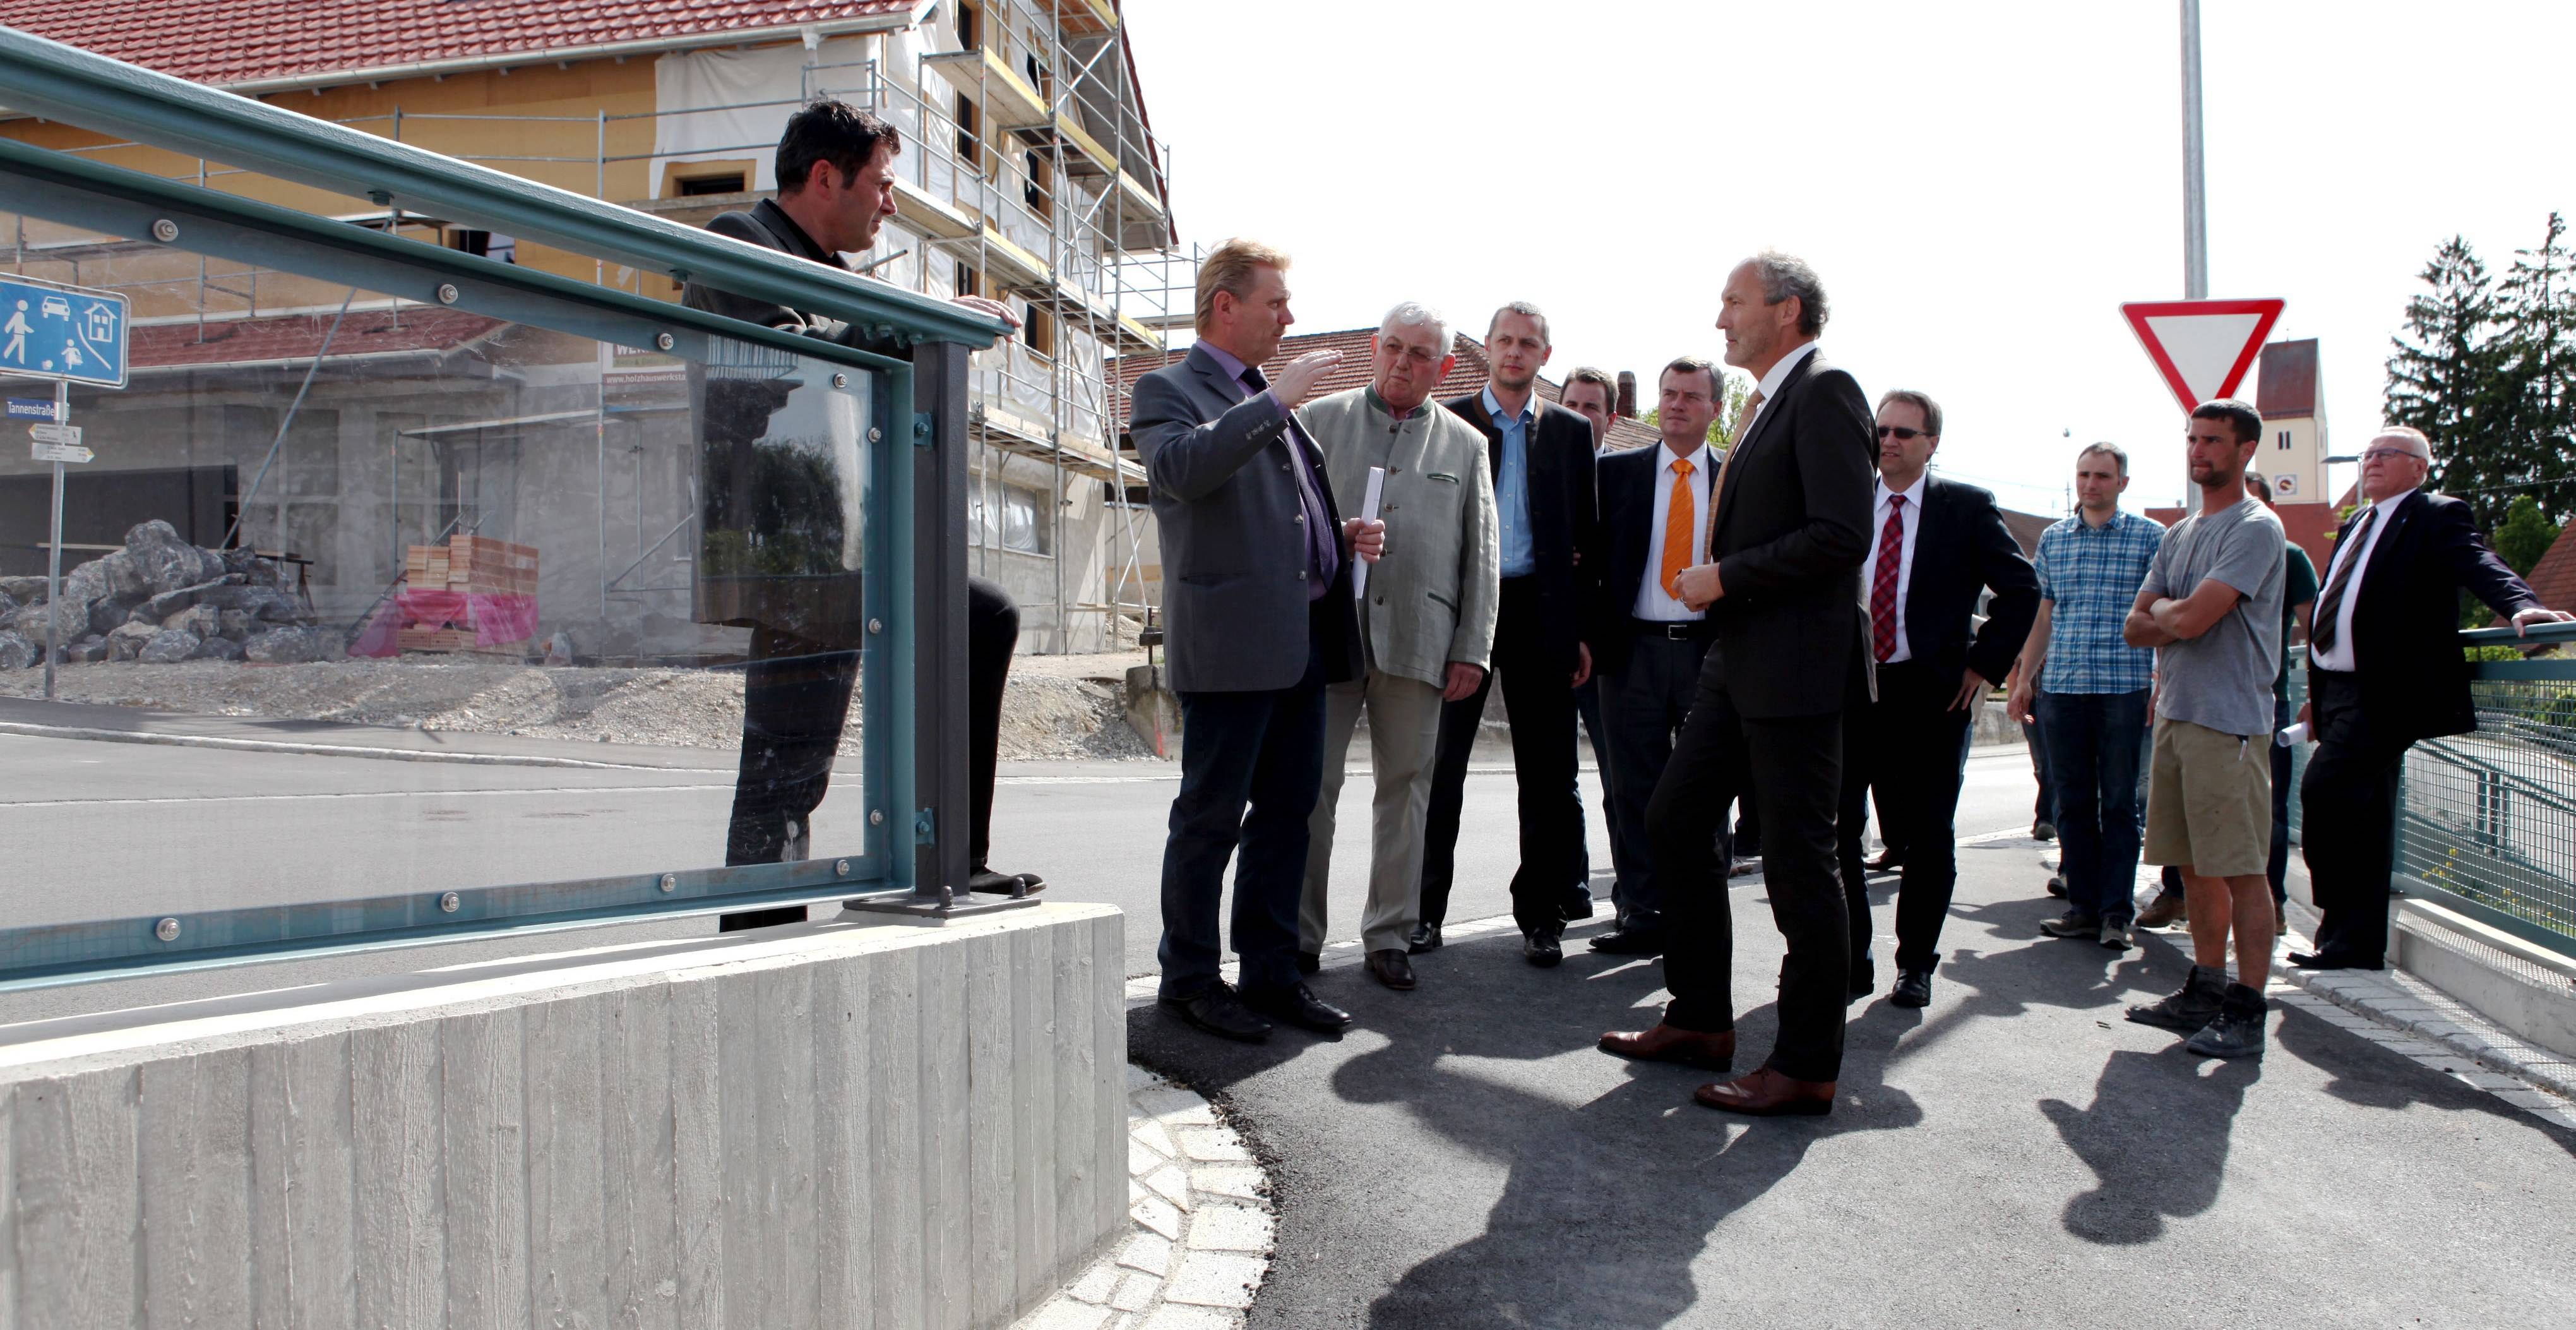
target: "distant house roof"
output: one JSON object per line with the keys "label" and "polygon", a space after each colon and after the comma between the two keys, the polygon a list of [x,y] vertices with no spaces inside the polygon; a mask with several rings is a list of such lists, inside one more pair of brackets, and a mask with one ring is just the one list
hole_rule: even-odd
{"label": "distant house roof", "polygon": [[[1369,341],[1377,329],[1363,328],[1285,337],[1277,354],[1264,365],[1265,373],[1274,373],[1290,361],[1317,350],[1340,350],[1344,359],[1315,389],[1314,397],[1361,386],[1370,380]],[[1454,334],[1456,364],[1434,391],[1434,400],[1450,400],[1481,389],[1491,374],[1482,343],[1464,334]],[[1185,359],[1188,348],[1184,346],[1158,354],[1123,356],[1114,361],[1112,371],[1124,387],[1131,387],[1141,375]],[[1632,418],[1616,418],[1605,446],[1620,449],[1655,445],[1660,437],[1654,428]],[[1558,401],[1562,385],[1542,375],[1538,380],[1539,394],[1548,401]]]}
{"label": "distant house roof", "polygon": [[2036,558],[2039,535],[2061,519],[2004,508],[1999,510],[2002,519],[2026,558]]}
{"label": "distant house roof", "polygon": [[801,27],[850,25],[874,19],[899,27],[920,7],[920,0],[656,0],[655,4],[592,0],[0,0],[0,24],[168,74],[218,86],[297,80],[333,73],[401,77],[413,67],[515,54],[534,57],[657,41],[680,47],[692,39],[789,38]]}
{"label": "distant house roof", "polygon": [[2319,371],[2318,341],[2314,338],[2297,341],[2268,343],[2261,352],[2256,409],[2264,418],[2312,417],[2317,414]]}
{"label": "distant house roof", "polygon": [[2576,610],[2576,542],[2563,532],[2530,571],[2526,579],[2545,607],[2557,610]]}
{"label": "distant house roof", "polygon": [[138,325],[131,330],[130,365],[137,372],[183,368],[217,368],[257,363],[306,360],[319,353],[327,337],[332,360],[353,356],[443,351],[468,344],[506,325],[502,319],[450,309],[406,308],[400,311],[352,311],[335,336],[330,335],[332,315],[322,314],[213,322],[201,330],[195,322]]}

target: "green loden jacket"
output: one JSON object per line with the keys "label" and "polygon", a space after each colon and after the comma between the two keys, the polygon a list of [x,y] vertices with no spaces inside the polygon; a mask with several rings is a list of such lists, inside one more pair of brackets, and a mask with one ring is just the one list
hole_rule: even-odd
{"label": "green loden jacket", "polygon": [[1430,400],[1399,420],[1370,386],[1315,399],[1297,410],[1298,419],[1322,453],[1336,502],[1344,516],[1361,516],[1371,467],[1386,469],[1379,517],[1387,524],[1385,557],[1370,569],[1361,612],[1373,668],[1442,688],[1451,661],[1489,668],[1499,595],[1498,519],[1483,437],[1470,425]]}

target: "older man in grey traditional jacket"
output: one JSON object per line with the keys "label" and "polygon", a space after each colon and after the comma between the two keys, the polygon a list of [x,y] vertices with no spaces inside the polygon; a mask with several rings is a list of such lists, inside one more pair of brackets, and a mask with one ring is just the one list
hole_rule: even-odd
{"label": "older man in grey traditional jacket", "polygon": [[1410,301],[1390,311],[1372,342],[1372,383],[1300,407],[1297,416],[1322,453],[1335,497],[1344,512],[1362,512],[1373,467],[1384,471],[1378,510],[1390,530],[1382,560],[1367,569],[1359,607],[1365,670],[1360,679],[1329,685],[1321,789],[1312,816],[1299,925],[1301,966],[1317,966],[1327,927],[1327,892],[1336,808],[1348,749],[1363,707],[1368,715],[1374,780],[1372,865],[1361,930],[1370,974],[1392,989],[1415,988],[1406,945],[1417,918],[1426,815],[1443,702],[1473,694],[1489,662],[1499,594],[1497,515],[1484,441],[1473,427],[1429,399],[1454,363],[1449,327],[1439,314]]}

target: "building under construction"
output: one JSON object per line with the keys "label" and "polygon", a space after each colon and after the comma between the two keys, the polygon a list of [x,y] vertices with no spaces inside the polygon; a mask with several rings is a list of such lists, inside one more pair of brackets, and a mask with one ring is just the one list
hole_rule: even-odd
{"label": "building under construction", "polygon": [[[24,0],[8,7],[11,26],[543,183],[696,225],[774,194],[772,152],[789,115],[825,95],[877,111],[902,130],[897,213],[872,253],[847,257],[880,279],[937,296],[978,294],[1006,302],[1024,323],[1017,339],[975,356],[970,433],[974,562],[1021,602],[1023,651],[1090,652],[1133,643],[1147,610],[1111,588],[1137,588],[1149,514],[1126,498],[1143,473],[1115,442],[1127,410],[1111,362],[1162,351],[1164,329],[1188,324],[1192,260],[1177,247],[1168,205],[1169,149],[1152,134],[1116,0],[682,0],[646,9],[551,0]],[[684,568],[698,509],[686,458],[660,455],[642,421],[669,409],[680,367],[647,348],[601,348],[588,400],[497,399],[488,418],[409,427],[383,398],[388,364],[491,353],[519,335],[506,324],[394,294],[366,291],[0,213],[0,257],[11,273],[125,294],[134,304],[132,413],[149,409],[156,380],[194,383],[185,415],[126,440],[78,479],[109,499],[86,509],[75,494],[72,542],[111,542],[131,522],[162,516],[203,546],[231,539],[296,560],[322,602],[360,606],[400,570],[407,549],[461,530],[543,549],[548,629],[566,628],[587,655],[655,654],[630,625],[688,619]],[[0,123],[0,135],[566,276],[676,301],[677,283],[540,245],[20,116]],[[268,394],[207,411],[209,375],[307,362],[319,369],[301,413]],[[522,347],[517,359],[563,378],[563,356]]]}

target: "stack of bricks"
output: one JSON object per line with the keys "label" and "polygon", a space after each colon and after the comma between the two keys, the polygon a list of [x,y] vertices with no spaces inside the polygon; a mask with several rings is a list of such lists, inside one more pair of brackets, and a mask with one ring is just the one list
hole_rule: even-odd
{"label": "stack of bricks", "polygon": [[[405,567],[407,585],[416,590],[443,590],[475,596],[535,596],[538,588],[538,551],[532,547],[460,533],[444,546],[408,546]],[[470,621],[443,625],[404,626],[398,630],[397,646],[404,651],[455,652],[485,649],[516,655],[526,636],[488,648],[478,648],[478,632]]]}

